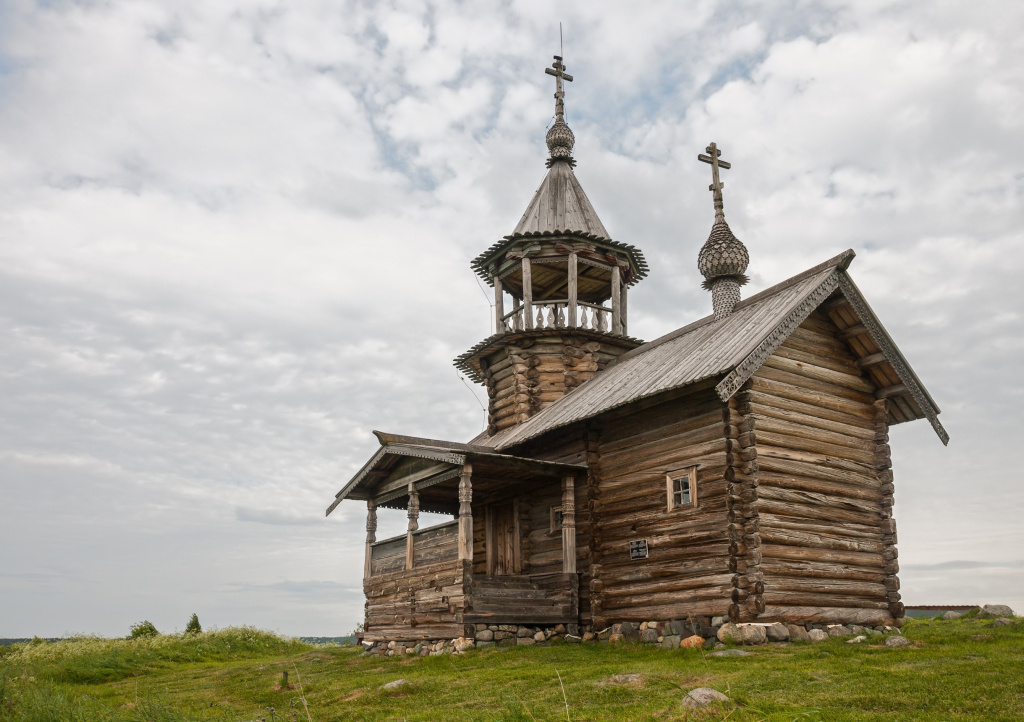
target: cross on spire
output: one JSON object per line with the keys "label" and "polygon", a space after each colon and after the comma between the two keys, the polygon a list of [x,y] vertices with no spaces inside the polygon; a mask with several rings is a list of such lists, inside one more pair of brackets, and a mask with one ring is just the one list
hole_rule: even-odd
{"label": "cross on spire", "polygon": [[720,181],[719,172],[719,168],[730,169],[731,163],[719,159],[721,152],[714,141],[705,149],[708,155],[698,154],[698,160],[712,165],[712,175],[713,181],[709,188],[713,193],[715,216],[716,220],[724,220],[724,204],[722,190],[724,183]]}
{"label": "cross on spire", "polygon": [[545,73],[556,77],[556,92],[554,96],[556,100],[556,121],[564,121],[564,99],[563,80],[569,82],[573,82],[573,77],[565,72],[565,68],[560,55],[553,56],[555,61],[550,68],[545,68]]}

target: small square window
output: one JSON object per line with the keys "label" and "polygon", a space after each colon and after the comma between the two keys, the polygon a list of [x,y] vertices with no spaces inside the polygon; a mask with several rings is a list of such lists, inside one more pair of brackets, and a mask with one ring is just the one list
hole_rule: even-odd
{"label": "small square window", "polygon": [[666,474],[667,510],[697,507],[696,466]]}
{"label": "small square window", "polygon": [[563,528],[563,514],[561,505],[556,507],[551,507],[550,514],[550,532],[555,533]]}

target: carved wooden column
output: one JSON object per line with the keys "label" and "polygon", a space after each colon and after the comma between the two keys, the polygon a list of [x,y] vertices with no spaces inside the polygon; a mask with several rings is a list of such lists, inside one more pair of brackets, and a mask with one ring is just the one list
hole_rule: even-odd
{"label": "carved wooden column", "polygon": [[504,323],[504,306],[502,281],[495,275],[493,279],[495,298],[495,316],[496,320],[495,333],[501,334],[505,332]]}
{"label": "carved wooden column", "polygon": [[531,329],[534,327],[532,286],[532,276],[531,263],[528,257],[522,258],[522,276],[525,329]]}
{"label": "carved wooden column", "polygon": [[409,483],[408,488],[409,501],[408,502],[408,524],[406,546],[406,570],[414,569],[414,533],[418,528],[419,504],[418,493],[415,488],[414,483]]}
{"label": "carved wooden column", "polygon": [[611,333],[622,335],[621,300],[621,273],[618,264],[612,267],[611,284],[611,294],[612,316]]}
{"label": "carved wooden column", "polygon": [[576,540],[575,507],[574,476],[565,476],[562,481],[562,545],[563,573],[576,573]]}
{"label": "carved wooden column", "polygon": [[472,562],[473,556],[473,523],[471,503],[472,499],[472,489],[471,485],[472,465],[467,463],[463,465],[460,476],[459,489],[459,524],[458,559]]}
{"label": "carved wooden column", "polygon": [[367,501],[367,517],[366,528],[367,534],[365,548],[364,573],[364,579],[368,579],[371,575],[371,569],[372,545],[376,540],[377,519],[376,512],[376,502],[371,499]]}
{"label": "carved wooden column", "polygon": [[578,281],[578,262],[576,253],[570,253],[568,259],[568,286],[567,290],[568,296],[568,303],[567,324],[569,328],[573,328],[577,327]]}
{"label": "carved wooden column", "polygon": [[621,332],[624,335],[628,335],[627,310],[627,295],[628,285],[623,284],[620,289],[620,304]]}

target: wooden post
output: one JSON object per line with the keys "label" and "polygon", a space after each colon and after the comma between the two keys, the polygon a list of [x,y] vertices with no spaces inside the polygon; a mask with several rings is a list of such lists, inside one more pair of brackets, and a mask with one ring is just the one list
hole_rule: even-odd
{"label": "wooden post", "polygon": [[471,503],[472,499],[472,490],[471,483],[472,465],[467,463],[463,465],[460,476],[459,489],[459,524],[458,559],[472,562],[473,556],[473,524]]}
{"label": "wooden post", "polygon": [[493,280],[495,296],[495,316],[496,320],[495,333],[500,334],[505,332],[504,323],[504,310],[503,289],[501,280],[497,276],[493,276]]}
{"label": "wooden post", "polygon": [[621,274],[618,265],[612,267],[611,286],[611,296],[612,314],[611,333],[622,335],[621,304],[620,292],[621,290]]}
{"label": "wooden post", "polygon": [[374,500],[371,499],[367,501],[367,517],[366,528],[367,534],[365,548],[364,573],[364,579],[368,579],[371,575],[372,545],[376,540],[375,534],[377,527],[376,504]]}
{"label": "wooden post", "polygon": [[[520,314],[516,313],[512,319],[512,330],[517,331],[522,330]],[[513,306],[513,310],[518,312],[521,306],[521,300],[517,297],[513,296],[512,300]]]}
{"label": "wooden post", "polygon": [[578,266],[576,253],[570,253],[568,259],[568,306],[567,323],[568,327],[573,328],[577,327],[578,279]]}
{"label": "wooden post", "polygon": [[416,491],[414,483],[409,483],[408,488],[409,501],[408,502],[408,524],[406,544],[406,569],[410,570],[414,568],[414,533],[418,528],[419,503],[418,492]]}
{"label": "wooden post", "polygon": [[621,328],[621,333],[624,335],[628,335],[627,315],[627,293],[628,285],[623,284],[620,289],[620,306]]}
{"label": "wooden post", "polygon": [[574,476],[565,476],[562,481],[562,547],[563,573],[576,573],[576,541]]}
{"label": "wooden post", "polygon": [[534,326],[533,312],[532,280],[531,263],[528,257],[522,258],[522,276],[525,329],[532,329]]}

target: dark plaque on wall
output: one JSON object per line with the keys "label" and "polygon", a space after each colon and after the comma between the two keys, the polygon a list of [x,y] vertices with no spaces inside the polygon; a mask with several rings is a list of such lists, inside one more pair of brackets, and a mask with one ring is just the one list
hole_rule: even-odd
{"label": "dark plaque on wall", "polygon": [[648,545],[646,539],[630,541],[630,556],[631,560],[646,559],[648,556]]}

